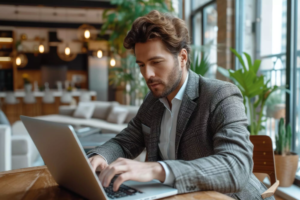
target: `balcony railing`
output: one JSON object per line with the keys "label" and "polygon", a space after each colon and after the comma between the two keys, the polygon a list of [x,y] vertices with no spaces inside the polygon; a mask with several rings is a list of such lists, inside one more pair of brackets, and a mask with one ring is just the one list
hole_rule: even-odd
{"label": "balcony railing", "polygon": [[[266,78],[271,80],[269,85],[286,86],[286,53],[281,54],[277,54],[266,56],[260,58],[262,61],[260,73],[266,76]],[[300,154],[300,147],[299,143],[300,137],[300,102],[300,65],[298,61],[296,72],[297,81],[296,90],[296,97],[297,101],[296,110],[296,122],[295,127],[296,133],[296,141],[295,150],[298,155]],[[268,118],[264,125],[266,128],[266,134],[272,138],[274,146],[275,148],[275,136],[277,132],[278,120],[272,118]],[[281,91],[280,98],[284,104],[285,102],[285,93]],[[299,161],[299,167],[297,171],[297,177],[300,177],[300,159]],[[300,60],[300,51],[297,51],[297,61]],[[268,68],[268,64],[270,64],[270,60],[273,64],[272,68]]]}

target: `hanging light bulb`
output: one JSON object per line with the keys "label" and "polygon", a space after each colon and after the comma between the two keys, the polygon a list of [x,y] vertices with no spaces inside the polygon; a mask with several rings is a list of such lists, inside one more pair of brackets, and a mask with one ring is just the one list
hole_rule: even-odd
{"label": "hanging light bulb", "polygon": [[70,55],[71,51],[69,47],[67,46],[65,49],[65,53],[68,57]]}
{"label": "hanging light bulb", "polygon": [[113,57],[110,61],[110,64],[113,68],[116,64],[116,61]]}
{"label": "hanging light bulb", "polygon": [[85,30],[84,35],[85,38],[88,39],[90,38],[90,31],[89,30]]}
{"label": "hanging light bulb", "polygon": [[44,46],[45,45],[41,44],[39,46],[39,53],[44,53]]}
{"label": "hanging light bulb", "polygon": [[18,56],[16,59],[16,65],[19,66],[21,65],[21,58]]}
{"label": "hanging light bulb", "polygon": [[102,58],[103,54],[104,53],[100,50],[97,51],[97,56],[98,58]]}

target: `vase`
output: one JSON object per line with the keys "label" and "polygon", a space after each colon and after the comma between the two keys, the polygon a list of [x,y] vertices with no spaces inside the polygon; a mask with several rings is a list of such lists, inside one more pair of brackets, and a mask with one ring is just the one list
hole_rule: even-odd
{"label": "vase", "polygon": [[28,83],[24,85],[24,89],[26,93],[27,91],[27,93],[32,91],[32,84]]}
{"label": "vase", "polygon": [[295,177],[296,172],[298,167],[298,163],[299,157],[298,155],[293,154],[291,155],[284,155],[286,156],[278,155],[274,155],[275,159],[276,170],[276,174],[277,178],[280,182],[279,186],[282,187],[289,187],[293,184]]}

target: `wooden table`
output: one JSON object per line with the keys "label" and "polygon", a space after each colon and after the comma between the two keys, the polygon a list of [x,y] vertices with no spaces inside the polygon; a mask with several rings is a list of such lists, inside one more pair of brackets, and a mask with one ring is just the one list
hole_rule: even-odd
{"label": "wooden table", "polygon": [[[52,177],[46,166],[42,166],[40,167],[35,167],[16,170],[9,171],[5,172],[0,172],[0,200],[33,200],[37,199],[46,200],[50,199],[53,200],[62,199],[66,200],[70,199],[75,200],[84,199],[77,195],[58,186]],[[202,199],[208,200],[212,199],[217,200],[228,200],[233,199],[227,196],[217,192],[211,191],[206,191],[204,192],[198,192],[178,195],[166,198],[163,200],[198,200]]]}

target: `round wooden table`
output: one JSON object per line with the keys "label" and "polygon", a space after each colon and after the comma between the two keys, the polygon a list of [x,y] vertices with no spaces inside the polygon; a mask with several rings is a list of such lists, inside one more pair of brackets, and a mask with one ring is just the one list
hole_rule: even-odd
{"label": "round wooden table", "polygon": [[[61,199],[66,200],[78,200],[83,198],[74,193],[64,189],[58,186],[45,165],[40,167],[34,167],[8,171],[4,172],[0,172],[0,200],[33,200],[37,199],[46,200],[57,200]],[[197,192],[185,194],[182,194],[165,198],[162,199],[166,200],[227,200],[231,200],[232,198],[220,193],[213,191],[205,191],[201,192]]]}

